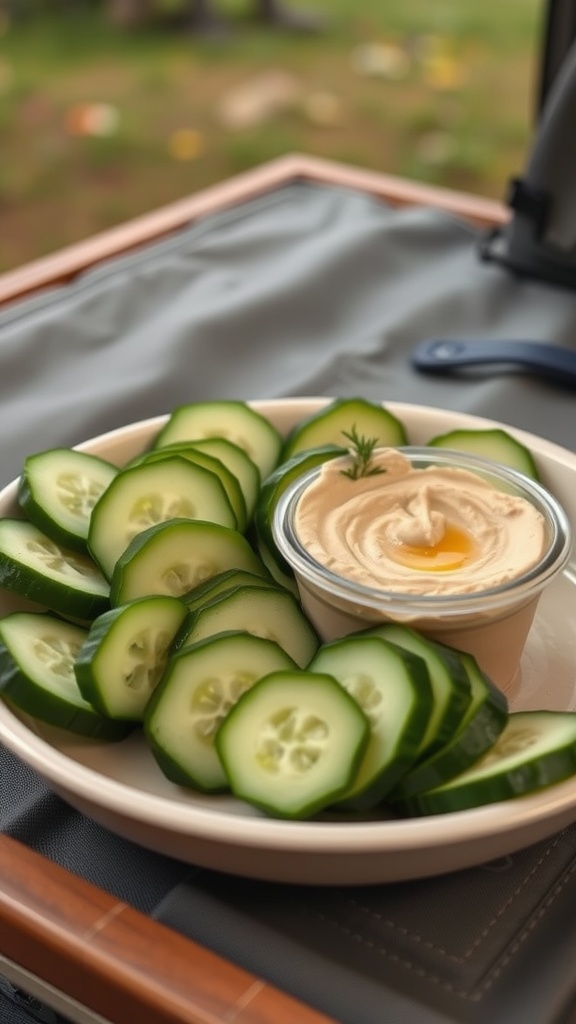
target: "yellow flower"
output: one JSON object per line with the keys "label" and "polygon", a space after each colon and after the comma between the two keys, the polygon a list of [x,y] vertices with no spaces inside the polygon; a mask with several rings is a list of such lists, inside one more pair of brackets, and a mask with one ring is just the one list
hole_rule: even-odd
{"label": "yellow flower", "polygon": [[173,159],[180,161],[192,161],[201,156],[205,149],[205,141],[202,133],[194,129],[179,129],[170,136],[168,142],[168,150]]}

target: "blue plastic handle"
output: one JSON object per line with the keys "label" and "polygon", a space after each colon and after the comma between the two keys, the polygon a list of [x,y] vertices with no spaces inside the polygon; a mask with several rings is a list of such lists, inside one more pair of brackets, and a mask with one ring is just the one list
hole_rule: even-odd
{"label": "blue plastic handle", "polygon": [[566,385],[576,385],[576,351],[556,345],[532,341],[508,340],[428,339],[417,346],[412,354],[412,363],[415,368],[423,372],[441,374],[460,368],[478,365],[501,364],[515,365],[522,369]]}

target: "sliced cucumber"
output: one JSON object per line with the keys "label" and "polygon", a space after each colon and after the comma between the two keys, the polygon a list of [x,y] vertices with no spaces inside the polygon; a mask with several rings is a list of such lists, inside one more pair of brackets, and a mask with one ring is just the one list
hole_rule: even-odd
{"label": "sliced cucumber", "polygon": [[229,569],[205,581],[183,595],[182,599],[191,612],[202,606],[208,601],[239,586],[267,587],[278,590],[278,585],[271,577],[237,569]]}
{"label": "sliced cucumber", "polygon": [[119,472],[95,506],[92,513],[88,537],[89,551],[106,576],[110,578],[117,560],[136,536],[151,526],[177,518],[217,523],[226,527],[236,528],[236,518],[221,482],[215,474],[180,457],[175,456],[155,463],[147,463]]}
{"label": "sliced cucumber", "polygon": [[470,768],[439,787],[417,794],[406,803],[405,810],[410,814],[425,815],[452,812],[506,800],[536,791],[574,775],[576,771],[576,713],[547,711],[511,712],[505,728],[488,752]]}
{"label": "sliced cucumber", "polygon": [[353,430],[360,436],[375,440],[376,447],[395,447],[407,445],[408,441],[405,426],[395,415],[381,405],[361,398],[339,398],[294,427],[287,437],[283,447],[281,461],[285,462],[301,451],[329,444],[346,447],[348,443],[347,435]]}
{"label": "sliced cucumber", "polygon": [[393,801],[403,803],[417,794],[441,785],[479,760],[493,745],[506,726],[509,714],[506,697],[481,670],[473,657],[469,653],[458,652],[469,677],[471,688],[471,702],[454,736],[429,757],[418,762],[414,768],[403,776],[390,796]]}
{"label": "sliced cucumber", "polygon": [[93,623],[78,653],[75,663],[75,675],[81,693],[95,708],[111,718],[141,721],[148,701],[165,668],[172,642],[187,613],[186,606],[178,598],[169,596],[151,596],[142,598],[106,612]]}
{"label": "sliced cucumber", "polygon": [[243,630],[255,635],[272,639],[287,652],[300,668],[306,667],[316,652],[319,642],[318,638],[296,599],[288,591],[278,588],[274,591],[269,587],[253,587],[244,585],[229,590],[209,600],[190,614],[175,641],[176,648],[191,644],[222,631]]}
{"label": "sliced cucumber", "polygon": [[379,637],[364,634],[343,638],[323,645],[309,666],[309,670],[332,675],[358,703],[370,722],[370,739],[354,781],[338,801],[353,810],[369,809],[381,802],[418,756],[433,706],[432,691],[425,661],[413,653]]}
{"label": "sliced cucumber", "polygon": [[261,475],[257,466],[242,447],[224,438],[215,437],[194,441],[189,447],[218,459],[237,479],[242,491],[246,507],[246,511],[248,522],[252,518],[258,497],[261,480]]}
{"label": "sliced cucumber", "polygon": [[110,600],[113,607],[139,597],[154,594],[168,594],[179,598],[199,583],[227,569],[237,568],[256,573],[262,572],[262,564],[244,536],[237,531],[221,525],[197,520],[176,519],[150,527],[136,536],[115,564],[110,586]]}
{"label": "sliced cucumber", "polygon": [[242,532],[248,527],[248,517],[246,503],[241,486],[237,478],[225,464],[219,459],[205,451],[186,443],[175,443],[158,449],[147,452],[131,462],[129,467],[146,462],[156,461],[175,456],[181,457],[212,472],[220,479],[236,517],[238,529]]}
{"label": "sliced cucumber", "polygon": [[313,672],[275,671],[261,679],[248,691],[243,694],[225,717],[216,734],[215,745],[230,786],[235,795],[274,816],[297,819],[307,818],[333,803],[347,790],[353,781],[369,737],[369,723],[358,704],[332,676]]}
{"label": "sliced cucumber", "polygon": [[15,612],[0,619],[0,691],[5,699],[24,712],[40,720],[78,734],[112,740],[123,738],[129,730],[126,723],[116,722],[99,713],[83,697],[78,687],[74,672],[75,659],[86,637],[86,631],[80,627],[65,622],[49,614],[29,612]]}
{"label": "sliced cucumber", "polygon": [[109,607],[109,584],[90,557],[57,544],[31,523],[25,520],[5,518],[0,521],[0,586],[62,615],[89,622]]}
{"label": "sliced cucumber", "polygon": [[515,469],[534,479],[539,480],[539,473],[533,456],[529,449],[503,429],[495,428],[493,429],[464,429],[454,430],[434,437],[426,443],[431,447],[453,449],[487,458]]}
{"label": "sliced cucumber", "polygon": [[262,539],[257,537],[255,541],[255,547],[258,555],[265,568],[272,578],[280,587],[289,591],[299,600],[299,590],[293,571],[286,572],[281,568],[276,559],[270,552]]}
{"label": "sliced cucumber", "polygon": [[229,785],[214,744],[215,734],[222,720],[241,695],[262,677],[274,671],[293,669],[294,664],[287,654],[272,641],[240,632],[229,632],[210,638],[182,651],[171,658],[166,672],[150,701],[145,717],[145,735],[156,760],[166,777],[177,784],[194,787],[205,792],[228,791]]}
{"label": "sliced cucumber", "polygon": [[85,552],[91,513],[96,502],[118,472],[117,467],[99,457],[70,448],[55,448],[32,455],[25,459],[18,489],[18,501],[29,520],[53,540],[70,548]]}
{"label": "sliced cucumber", "polygon": [[426,758],[446,744],[455,734],[472,699],[471,686],[469,676],[458,653],[445,645],[429,640],[415,630],[403,625],[394,623],[386,623],[369,630],[369,634],[379,636],[423,658],[427,664],[433,696],[432,708],[427,728],[423,737],[418,759]]}
{"label": "sliced cucumber", "polygon": [[278,463],[282,444],[281,435],[269,420],[245,402],[234,400],[196,402],[176,408],[156,439],[154,447],[158,448],[173,442],[205,439],[214,437],[227,439],[242,448],[258,467],[262,478],[268,475]]}
{"label": "sliced cucumber", "polygon": [[333,458],[346,454],[347,448],[335,445],[324,445],[317,448],[300,452],[290,459],[277,467],[275,471],[266,478],[261,486],[254,514],[254,526],[256,534],[277,564],[280,572],[288,576],[292,576],[292,569],[275,544],[272,528],[274,510],[281,495],[290,484],[305,472]]}

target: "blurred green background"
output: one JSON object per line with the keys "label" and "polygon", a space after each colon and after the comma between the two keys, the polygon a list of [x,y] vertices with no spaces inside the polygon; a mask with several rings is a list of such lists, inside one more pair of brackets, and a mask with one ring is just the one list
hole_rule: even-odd
{"label": "blurred green background", "polygon": [[0,0],[0,271],[7,270],[285,153],[302,152],[501,199],[509,177],[521,171],[533,129],[544,8],[539,0],[291,0],[291,10],[306,4],[325,18],[321,32],[293,33],[256,22],[250,0],[215,0],[228,28],[215,36],[193,33],[183,20],[183,0],[148,0],[149,14],[138,24],[120,24],[111,15],[110,0]]}

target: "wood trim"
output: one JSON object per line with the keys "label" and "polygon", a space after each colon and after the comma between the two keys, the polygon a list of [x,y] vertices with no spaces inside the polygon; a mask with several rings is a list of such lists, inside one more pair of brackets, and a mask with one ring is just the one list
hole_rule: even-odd
{"label": "wood trim", "polygon": [[319,158],[296,154],[283,157],[178,201],[46,257],[32,262],[0,276],[0,305],[20,299],[36,291],[64,283],[97,263],[115,257],[167,235],[204,216],[250,200],[298,179],[361,190],[396,206],[417,205],[432,206],[482,227],[490,227],[504,223],[509,214],[503,205],[495,201],[333,162]]}
{"label": "wood trim", "polygon": [[322,1024],[335,1024],[330,1019],[244,970],[137,911],[10,838],[0,835],[0,954],[115,1024],[136,1021],[140,1024]]}
{"label": "wood trim", "polygon": [[466,220],[480,227],[492,227],[506,223],[509,218],[509,209],[498,201],[450,189],[425,184],[408,179],[338,163],[316,157],[295,155],[289,159],[299,171],[297,176],[304,179],[356,189],[373,195],[396,206],[430,206]]}

